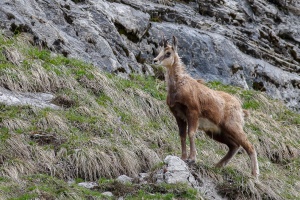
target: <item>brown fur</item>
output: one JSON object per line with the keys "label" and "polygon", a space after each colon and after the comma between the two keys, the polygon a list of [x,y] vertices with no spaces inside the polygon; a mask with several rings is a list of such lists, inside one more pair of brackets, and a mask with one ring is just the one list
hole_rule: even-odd
{"label": "brown fur", "polygon": [[[235,154],[241,145],[246,150],[251,160],[252,175],[257,177],[259,173],[256,151],[253,146],[249,141],[243,129],[244,123],[244,116],[248,116],[248,112],[242,109],[241,105],[238,99],[222,91],[215,91],[205,86],[201,80],[196,80],[186,73],[185,68],[180,59],[177,53],[177,39],[173,36],[173,46],[169,45],[164,39],[162,43],[164,47],[159,54],[154,60],[155,63],[165,66],[167,69],[166,76],[168,96],[167,97],[167,103],[171,111],[175,117],[179,128],[179,133],[181,138],[182,156],[182,160],[195,161],[196,154],[195,141],[194,143],[195,133],[198,128],[202,129],[209,137],[228,146],[229,150],[227,154],[215,165],[219,167],[225,166]],[[186,138],[188,135],[190,142],[190,153],[187,157],[186,144]]]}

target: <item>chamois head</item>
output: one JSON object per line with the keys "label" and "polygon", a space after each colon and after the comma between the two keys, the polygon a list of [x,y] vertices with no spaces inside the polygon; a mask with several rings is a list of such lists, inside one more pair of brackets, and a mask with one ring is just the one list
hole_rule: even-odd
{"label": "chamois head", "polygon": [[175,58],[178,57],[177,50],[177,39],[174,35],[173,37],[173,44],[171,45],[168,44],[168,40],[167,40],[163,37],[161,42],[160,43],[161,49],[157,57],[153,59],[154,64],[161,65],[167,67],[172,67],[175,61]]}

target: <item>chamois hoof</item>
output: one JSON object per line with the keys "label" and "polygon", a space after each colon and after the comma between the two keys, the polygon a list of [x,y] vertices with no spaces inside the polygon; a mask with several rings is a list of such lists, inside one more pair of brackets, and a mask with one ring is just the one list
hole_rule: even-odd
{"label": "chamois hoof", "polygon": [[225,166],[223,163],[218,163],[216,164],[215,165],[216,168],[221,168]]}
{"label": "chamois hoof", "polygon": [[186,164],[188,161],[188,159],[185,159],[181,158]]}
{"label": "chamois hoof", "polygon": [[187,159],[185,162],[190,165],[191,164],[195,164],[195,160]]}
{"label": "chamois hoof", "polygon": [[258,180],[260,174],[258,173],[252,173],[252,177],[257,180]]}
{"label": "chamois hoof", "polygon": [[185,162],[187,162],[188,159],[187,156],[181,156],[181,159]]}

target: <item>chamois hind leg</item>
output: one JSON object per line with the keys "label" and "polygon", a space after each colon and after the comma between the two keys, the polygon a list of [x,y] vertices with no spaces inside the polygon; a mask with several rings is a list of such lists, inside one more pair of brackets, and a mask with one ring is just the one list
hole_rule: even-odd
{"label": "chamois hind leg", "polygon": [[252,175],[257,178],[259,174],[259,169],[258,164],[257,155],[256,151],[254,147],[249,141],[246,137],[245,140],[244,140],[240,143],[241,145],[246,151],[250,158],[251,162]]}
{"label": "chamois hind leg", "polygon": [[194,111],[189,111],[188,115],[187,113],[188,132],[189,139],[190,143],[190,153],[188,158],[188,162],[192,162],[191,163],[195,162],[196,158],[196,154],[195,139],[195,134],[198,127],[198,112]]}
{"label": "chamois hind leg", "polygon": [[238,145],[234,143],[227,143],[226,145],[228,146],[229,150],[225,156],[216,164],[216,167],[224,167],[232,158],[237,152],[239,148],[239,145]]}
{"label": "chamois hind leg", "polygon": [[179,130],[179,133],[181,141],[181,146],[182,154],[181,159],[185,161],[187,160],[186,142],[187,130],[187,125],[186,121],[185,121],[179,117],[175,116]]}
{"label": "chamois hind leg", "polygon": [[259,174],[259,169],[258,164],[257,155],[256,151],[254,147],[250,142],[247,137],[245,133],[242,129],[238,129],[234,131],[229,132],[231,133],[230,134],[235,143],[236,143],[242,146],[246,151],[251,161],[251,165],[252,175],[257,178]]}
{"label": "chamois hind leg", "polygon": [[207,135],[211,138],[219,142],[227,145],[229,149],[229,150],[225,156],[216,164],[216,167],[224,167],[232,158],[237,152],[240,146],[240,145],[237,144],[232,140],[225,135],[221,133],[219,134],[214,134],[210,132],[206,132]]}

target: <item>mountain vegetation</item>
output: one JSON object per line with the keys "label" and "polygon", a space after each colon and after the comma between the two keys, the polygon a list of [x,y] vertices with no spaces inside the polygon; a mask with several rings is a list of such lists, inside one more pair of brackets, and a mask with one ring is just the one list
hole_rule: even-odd
{"label": "mountain vegetation", "polygon": [[[117,197],[121,196],[125,199],[200,199],[204,195],[184,184],[158,184],[154,180],[145,186],[138,183],[122,184],[113,180],[122,173],[135,178],[139,172],[153,173],[162,166],[162,161],[167,154],[180,155],[180,141],[175,121],[166,104],[166,84],[161,78],[163,69],[158,67],[154,76],[137,74],[131,74],[126,78],[102,71],[98,68],[83,61],[54,53],[45,48],[31,45],[32,37],[26,33],[21,33],[14,36],[5,36],[2,31],[0,38],[0,86],[14,92],[51,93],[56,97],[51,101],[60,108],[39,108],[28,105],[10,105],[0,104],[0,199],[104,199],[102,192],[111,191]],[[272,99],[262,92],[224,85],[217,81],[205,83],[212,89],[225,91],[241,99],[244,109],[248,109],[250,116],[246,119],[245,131],[257,150],[261,175],[257,181],[250,176],[248,157],[242,148],[237,155],[225,168],[217,169],[213,166],[227,152],[226,147],[215,142],[199,131],[197,135],[196,144],[198,152],[196,164],[190,167],[199,179],[207,178],[215,184],[218,192],[222,197],[230,199],[300,199],[300,130],[300,115],[288,109],[281,101]],[[76,184],[83,181],[96,181],[100,186],[92,190],[80,187]]]}

